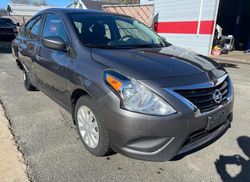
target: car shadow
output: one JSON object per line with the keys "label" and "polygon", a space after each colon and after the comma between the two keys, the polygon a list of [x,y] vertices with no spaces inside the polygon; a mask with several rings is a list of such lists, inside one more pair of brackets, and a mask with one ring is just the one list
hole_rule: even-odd
{"label": "car shadow", "polygon": [[7,40],[1,40],[0,43],[0,53],[4,53],[7,54],[12,53],[11,45],[11,41]]}
{"label": "car shadow", "polygon": [[[217,171],[220,176],[222,181],[225,182],[240,181],[245,182],[249,182],[250,180],[250,137],[246,136],[242,136],[237,139],[237,141],[239,146],[247,157],[247,159],[243,157],[240,155],[226,156],[220,155],[218,159],[215,161],[215,166]],[[241,167],[241,171],[235,176],[231,176],[229,171],[228,171],[226,167],[228,165],[236,165],[240,167]]]}
{"label": "car shadow", "polygon": [[232,68],[239,69],[238,65],[230,63],[219,63],[225,68]]}

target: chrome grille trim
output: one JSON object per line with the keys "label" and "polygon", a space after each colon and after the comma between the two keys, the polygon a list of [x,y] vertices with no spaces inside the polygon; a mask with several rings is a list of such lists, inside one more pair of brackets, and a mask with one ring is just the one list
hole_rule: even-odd
{"label": "chrome grille trim", "polygon": [[[191,102],[199,109],[201,113],[213,110],[219,106],[227,101],[228,97],[229,84],[227,79],[223,79],[224,81],[219,84],[216,84],[216,86],[207,88],[191,89],[183,89],[175,90],[175,92],[176,92],[184,97]],[[213,95],[216,90],[220,92],[221,96],[221,100],[220,103],[215,102]]]}
{"label": "chrome grille trim", "polygon": [[185,86],[171,87],[167,89],[176,90],[182,90],[197,89],[201,89],[214,87],[220,84],[226,79],[228,78],[228,74],[226,74],[222,76],[221,77],[214,81],[197,84],[194,84]]}
{"label": "chrome grille trim", "polygon": [[[191,85],[189,86],[177,87],[165,88],[166,91],[177,98],[181,101],[192,110],[196,113],[198,112],[200,113],[204,113],[209,112],[215,109],[219,108],[228,102],[228,101],[233,99],[233,91],[232,82],[228,75],[229,74],[224,75],[218,79],[212,82],[208,82],[200,84]],[[223,97],[222,100],[223,100],[220,104],[216,104],[212,102],[210,104],[209,101],[213,101],[211,96],[213,93],[213,91],[218,88],[219,88],[222,93]],[[189,92],[196,91],[191,94],[190,94],[188,98],[185,94],[181,94],[181,91],[185,91]],[[199,99],[199,97],[204,97],[203,99]],[[197,95],[192,95],[195,94]]]}

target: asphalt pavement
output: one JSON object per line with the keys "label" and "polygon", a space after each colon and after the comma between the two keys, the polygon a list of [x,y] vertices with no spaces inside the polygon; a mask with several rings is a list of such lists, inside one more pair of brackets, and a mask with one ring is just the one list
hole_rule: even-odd
{"label": "asphalt pavement", "polygon": [[133,159],[117,154],[107,157],[98,158],[91,155],[86,151],[81,143],[69,114],[44,94],[38,91],[34,92],[28,92],[24,89],[22,72],[18,70],[9,49],[0,47],[0,100],[4,107],[7,117],[11,124],[11,129],[20,150],[23,154],[28,167],[29,178],[34,181],[138,181],[223,181],[233,180],[250,181],[250,84],[250,65],[246,64],[229,64],[225,65],[231,76],[234,82],[235,94],[234,120],[230,129],[218,140],[207,147],[196,152],[183,157],[182,159],[165,162],[146,162]]}

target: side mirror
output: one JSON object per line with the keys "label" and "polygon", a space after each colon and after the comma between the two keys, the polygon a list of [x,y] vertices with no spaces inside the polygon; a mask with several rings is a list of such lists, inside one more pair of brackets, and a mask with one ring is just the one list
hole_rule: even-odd
{"label": "side mirror", "polygon": [[16,26],[20,27],[20,24],[18,23],[16,23]]}
{"label": "side mirror", "polygon": [[48,36],[50,37],[46,37],[42,39],[42,42],[45,47],[52,49],[63,51],[67,51],[66,45],[65,41],[61,38],[56,36]]}

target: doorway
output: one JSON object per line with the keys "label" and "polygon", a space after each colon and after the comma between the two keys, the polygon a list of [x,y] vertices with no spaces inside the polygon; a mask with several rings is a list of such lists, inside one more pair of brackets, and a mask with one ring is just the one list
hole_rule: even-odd
{"label": "doorway", "polygon": [[219,4],[217,20],[216,24],[220,26],[223,30],[222,29],[222,34],[226,36],[231,35],[233,35],[234,39],[234,48],[237,50],[245,50],[250,49],[250,1],[248,0],[220,0],[220,4]]}

